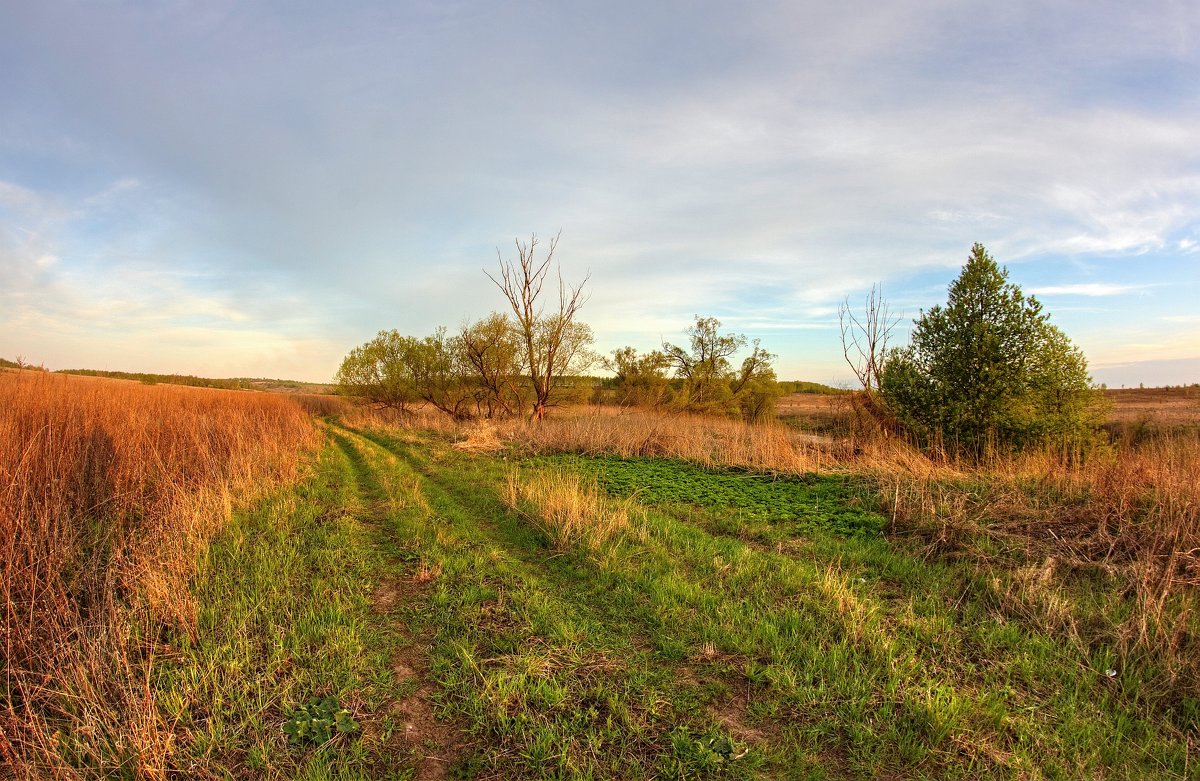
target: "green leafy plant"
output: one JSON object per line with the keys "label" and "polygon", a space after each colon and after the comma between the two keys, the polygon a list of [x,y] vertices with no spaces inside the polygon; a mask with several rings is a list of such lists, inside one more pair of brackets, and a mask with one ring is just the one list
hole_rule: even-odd
{"label": "green leafy plant", "polygon": [[879,537],[887,520],[872,509],[863,484],[842,475],[769,475],[730,469],[708,469],[674,459],[621,458],[610,456],[593,457],[565,454],[531,459],[530,463],[566,466],[586,475],[594,475],[599,486],[611,495],[621,497],[635,496],[640,504],[666,506],[683,504],[731,511],[739,517],[798,530],[820,529],[844,536],[866,538]]}
{"label": "green leafy plant", "polygon": [[359,725],[352,717],[349,711],[341,706],[334,697],[314,698],[298,706],[283,725],[283,730],[293,744],[324,744],[333,738],[335,734],[351,734],[359,730]]}
{"label": "green leafy plant", "polygon": [[670,733],[672,752],[659,767],[660,771],[664,777],[686,779],[699,775],[740,778],[749,772],[748,768],[737,769],[733,764],[747,755],[747,751],[735,752],[735,744],[729,736],[717,730],[709,730],[700,736],[682,725]]}

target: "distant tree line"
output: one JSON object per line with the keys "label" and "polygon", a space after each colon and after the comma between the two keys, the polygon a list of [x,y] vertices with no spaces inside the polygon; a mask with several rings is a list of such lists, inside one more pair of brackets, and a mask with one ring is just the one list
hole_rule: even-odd
{"label": "distant tree line", "polygon": [[776,356],[765,350],[757,339],[749,343],[744,335],[721,333],[719,319],[697,315],[694,324],[686,330],[687,343],[682,345],[664,342],[661,349],[640,355],[632,346],[616,349],[604,362],[604,366],[615,374],[613,385],[619,405],[663,408],[694,413],[740,417],[753,422],[773,417],[777,398],[783,393],[772,366]]}
{"label": "distant tree line", "polygon": [[850,389],[830,386],[825,384],[810,381],[790,380],[777,380],[779,388],[782,395],[799,394],[840,395],[850,393]]}
{"label": "distant tree line", "polygon": [[[576,319],[586,299],[582,291],[587,279],[575,287],[564,284],[554,259],[558,238],[553,239],[541,259],[537,254],[538,240],[535,235],[527,242],[516,241],[517,261],[499,260],[499,276],[488,275],[509,303],[511,314],[495,312],[480,320],[464,323],[454,335],[442,326],[426,337],[405,336],[396,331],[381,331],[375,338],[349,352],[335,378],[340,392],[368,399],[372,404],[406,413],[419,405],[429,405],[458,420],[526,415],[541,420],[549,408],[561,402],[571,376],[584,374],[598,360],[590,348],[594,340],[590,327]],[[558,295],[547,304],[548,282]]]}
{"label": "distant tree line", "polygon": [[145,384],[165,384],[233,390],[248,389],[252,387],[247,381],[239,379],[216,379],[199,377],[191,375],[140,373],[85,369],[66,369],[56,371],[56,373],[109,378],[136,381]]}
{"label": "distant tree line", "polygon": [[[578,286],[565,285],[553,260],[557,237],[539,260],[536,235],[527,243],[516,241],[517,260],[500,260],[498,276],[488,275],[503,294],[511,311],[464,323],[455,334],[442,327],[424,338],[387,331],[349,352],[337,374],[338,390],[402,412],[427,404],[457,419],[526,415],[537,420],[562,401],[605,400],[623,406],[764,420],[774,416],[777,398],[785,392],[837,392],[815,383],[779,383],[774,370],[775,355],[742,334],[723,332],[718,318],[696,316],[682,343],[662,342],[661,348],[644,353],[627,345],[600,359],[592,350],[593,331],[578,319],[586,277]],[[862,385],[857,408],[886,430],[902,432],[923,446],[974,455],[1050,441],[1081,440],[1098,425],[1102,409],[1082,352],[1053,324],[1037,299],[1023,294],[981,244],[975,244],[958,278],[949,287],[947,302],[918,315],[908,344],[897,348],[889,343],[899,319],[891,313],[878,287],[872,287],[861,312],[852,311],[847,300],[839,312],[844,356]],[[582,378],[596,364],[614,375],[599,383]]]}

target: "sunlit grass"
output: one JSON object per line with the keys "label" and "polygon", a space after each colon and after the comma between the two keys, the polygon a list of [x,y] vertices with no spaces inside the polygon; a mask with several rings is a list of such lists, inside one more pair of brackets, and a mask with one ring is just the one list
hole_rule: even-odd
{"label": "sunlit grass", "polygon": [[517,470],[509,471],[502,496],[506,506],[520,514],[545,533],[553,546],[561,550],[569,551],[579,547],[595,552],[613,543],[618,536],[630,527],[631,502],[611,499],[599,489],[594,481],[589,482],[575,472],[550,469],[536,469],[523,474]]}
{"label": "sunlit grass", "polygon": [[188,586],[209,538],[227,521],[233,507],[295,478],[303,453],[318,443],[310,418],[287,399],[263,394],[158,386],[30,372],[1,371],[0,384],[0,627],[3,631],[4,678],[0,690],[0,756],[15,775],[33,778],[87,774],[157,777],[170,762],[176,745],[173,727],[148,691],[147,676],[163,649],[158,639],[163,631],[197,632],[197,606]]}
{"label": "sunlit grass", "polygon": [[770,519],[678,501],[646,509],[639,535],[620,534],[626,553],[599,566],[589,555],[563,555],[523,513],[505,513],[512,469],[497,458],[460,455],[433,440],[428,445],[379,435],[373,440],[425,479],[430,515],[404,528],[442,568],[428,618],[440,639],[432,652],[445,689],[446,707],[479,730],[476,764],[518,777],[552,777],[564,774],[626,777],[658,773],[795,774],[799,777],[1092,777],[1095,773],[1185,775],[1189,763],[1184,714],[1142,696],[1160,673],[1152,660],[1122,657],[1115,638],[1083,647],[1060,640],[1063,604],[1081,621],[1113,621],[1132,604],[1110,585],[1103,600],[1043,585],[1035,598],[1036,572],[989,570],[978,560],[923,559],[918,541],[852,537],[796,526],[762,544],[758,533]]}

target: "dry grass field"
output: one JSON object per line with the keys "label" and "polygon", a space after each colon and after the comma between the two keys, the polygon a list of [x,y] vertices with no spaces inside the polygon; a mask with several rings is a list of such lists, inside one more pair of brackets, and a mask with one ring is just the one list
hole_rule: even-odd
{"label": "dry grass field", "polygon": [[1112,389],[1105,391],[1105,398],[1112,405],[1108,417],[1108,423],[1122,425],[1137,424],[1153,428],[1200,427],[1200,385],[1183,388]]}
{"label": "dry grass field", "polygon": [[[1143,421],[1160,428],[1183,425],[1200,425],[1200,386],[1173,388],[1109,389],[1104,392],[1105,399],[1111,406],[1106,420],[1110,423],[1127,423]],[[842,395],[801,393],[784,396],[778,402],[778,416],[782,419],[798,419],[814,425],[837,415],[845,409],[846,397]]]}
{"label": "dry grass field", "polygon": [[312,421],[297,405],[279,396],[175,387],[7,370],[0,373],[0,609],[4,666],[3,696],[0,700],[0,756],[8,770],[29,777],[159,777],[175,740],[172,726],[162,718],[147,684],[162,627],[194,627],[196,609],[188,587],[208,539],[221,528],[232,510],[271,486],[296,478],[302,453],[318,444]]}

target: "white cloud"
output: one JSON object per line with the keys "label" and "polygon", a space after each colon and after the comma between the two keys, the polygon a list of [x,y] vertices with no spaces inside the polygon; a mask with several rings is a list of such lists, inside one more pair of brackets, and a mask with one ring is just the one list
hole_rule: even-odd
{"label": "white cloud", "polygon": [[1147,289],[1150,285],[1137,285],[1106,283],[1077,283],[1073,284],[1054,285],[1035,287],[1030,290],[1033,295],[1052,296],[1066,295],[1071,296],[1099,297],[1116,296]]}

